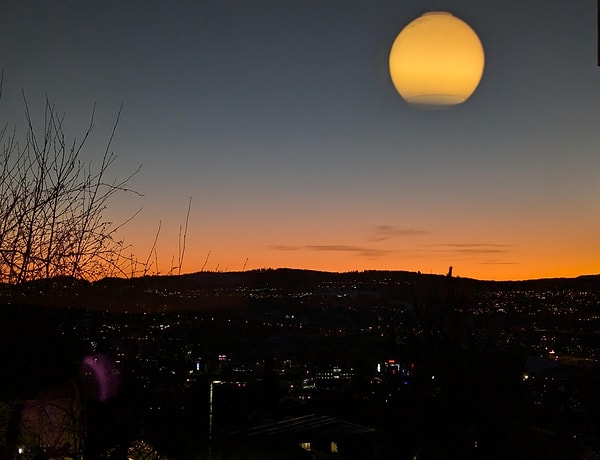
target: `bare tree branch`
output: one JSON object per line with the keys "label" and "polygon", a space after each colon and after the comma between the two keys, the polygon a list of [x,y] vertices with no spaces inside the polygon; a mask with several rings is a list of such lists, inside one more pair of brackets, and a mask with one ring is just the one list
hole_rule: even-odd
{"label": "bare tree branch", "polygon": [[[92,280],[112,274],[125,275],[129,258],[123,257],[124,243],[116,238],[117,232],[139,213],[141,209],[123,223],[117,224],[106,218],[106,212],[112,199],[119,193],[136,193],[128,184],[141,168],[122,179],[107,180],[117,158],[110,150],[122,111],[120,107],[108,141],[99,165],[81,162],[80,157],[94,126],[95,106],[93,107],[88,126],[81,140],[74,139],[69,143],[65,140],[64,125],[65,116],[59,116],[55,107],[46,96],[43,126],[38,132],[35,128],[27,100],[23,91],[26,128],[24,144],[18,142],[16,129],[10,134],[5,126],[0,131],[0,282],[16,284],[32,280],[63,276]],[[135,274],[135,265],[131,267]]]}

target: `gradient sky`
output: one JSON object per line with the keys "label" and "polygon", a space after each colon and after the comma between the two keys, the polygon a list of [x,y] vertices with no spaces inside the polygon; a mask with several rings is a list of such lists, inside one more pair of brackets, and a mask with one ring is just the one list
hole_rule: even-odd
{"label": "gradient sky", "polygon": [[[111,203],[110,216],[120,222],[142,206],[142,212],[122,230],[137,259],[146,260],[160,221],[162,225],[157,251],[160,273],[168,273],[173,255],[177,259],[179,226],[184,224],[189,196],[192,202],[183,272],[286,267],[337,271],[384,269],[445,273],[451,264],[456,275],[484,279],[519,279],[600,273],[600,69],[597,65],[597,2],[593,0],[362,0],[55,1],[3,0],[0,4],[0,64],[4,70],[4,88],[0,109],[0,119],[24,133],[22,89],[33,112],[41,115],[46,94],[66,116],[66,136],[80,138],[95,102],[97,123],[83,156],[99,161],[121,102],[124,107],[112,149],[118,157],[113,175],[122,177],[143,165],[131,185],[145,196],[122,196]],[[481,84],[469,101],[449,110],[421,110],[407,105],[396,92],[388,75],[387,57],[394,38],[407,23],[429,10],[448,10],[471,25],[483,43],[487,60]]]}

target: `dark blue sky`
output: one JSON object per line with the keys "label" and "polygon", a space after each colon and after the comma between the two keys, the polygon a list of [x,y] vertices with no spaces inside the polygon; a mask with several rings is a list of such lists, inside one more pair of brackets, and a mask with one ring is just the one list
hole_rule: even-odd
{"label": "dark blue sky", "polygon": [[[126,227],[125,236],[144,260],[159,221],[163,221],[161,253],[164,272],[176,245],[178,226],[184,221],[188,197],[193,198],[188,245],[188,270],[197,270],[212,251],[207,269],[240,270],[248,257],[247,268],[286,266],[332,270],[378,268],[444,272],[451,263],[459,274],[481,278],[520,278],[600,272],[600,267],[591,255],[600,253],[600,154],[600,70],[597,66],[597,2],[590,0],[473,0],[451,1],[258,0],[177,2],[157,1],[3,1],[0,5],[0,60],[5,75],[0,114],[9,125],[23,128],[22,88],[34,113],[41,113],[46,93],[66,117],[67,136],[81,136],[94,101],[97,105],[96,127],[84,154],[92,160],[99,157],[121,102],[125,105],[113,147],[122,175],[144,165],[132,184],[145,196],[113,202],[112,212],[120,219],[142,205],[143,213]],[[450,110],[430,111],[408,107],[393,89],[386,64],[391,44],[404,25],[428,10],[448,10],[474,27],[484,45],[486,64],[481,84],[469,101]]]}

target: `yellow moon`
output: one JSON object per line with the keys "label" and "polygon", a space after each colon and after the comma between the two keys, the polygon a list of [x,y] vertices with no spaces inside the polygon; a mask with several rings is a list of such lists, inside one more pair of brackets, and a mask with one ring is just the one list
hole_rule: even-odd
{"label": "yellow moon", "polygon": [[389,57],[390,76],[396,89],[407,103],[430,106],[445,106],[463,103],[473,94],[480,82],[484,67],[484,50],[478,36],[470,26],[460,19],[447,12],[436,11],[426,13],[409,23],[399,34],[393,43]]}

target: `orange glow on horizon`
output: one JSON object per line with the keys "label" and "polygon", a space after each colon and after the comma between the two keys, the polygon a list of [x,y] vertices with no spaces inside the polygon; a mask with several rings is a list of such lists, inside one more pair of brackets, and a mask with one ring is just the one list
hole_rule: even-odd
{"label": "orange glow on horizon", "polygon": [[[571,252],[565,251],[561,254],[536,254],[531,251],[520,254],[512,254],[510,259],[504,260],[501,256],[496,259],[490,258],[490,254],[494,255],[493,248],[486,255],[486,248],[475,248],[471,253],[463,248],[440,255],[432,254],[427,251],[390,251],[389,255],[382,251],[374,250],[370,253],[363,248],[345,245],[318,246],[314,245],[282,247],[255,247],[251,250],[237,245],[214,245],[212,249],[187,247],[181,272],[183,274],[202,271],[219,272],[237,272],[245,270],[286,268],[312,270],[330,272],[344,272],[374,270],[382,270],[418,272],[425,274],[446,274],[449,266],[453,266],[453,275],[460,277],[487,280],[520,280],[546,278],[572,277],[600,273],[600,268],[597,261],[588,256],[573,259]],[[178,274],[178,269],[172,265],[178,261],[177,245],[158,247],[158,272],[153,264],[147,274]]]}

